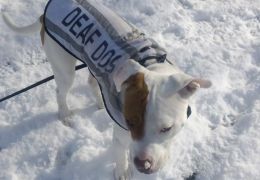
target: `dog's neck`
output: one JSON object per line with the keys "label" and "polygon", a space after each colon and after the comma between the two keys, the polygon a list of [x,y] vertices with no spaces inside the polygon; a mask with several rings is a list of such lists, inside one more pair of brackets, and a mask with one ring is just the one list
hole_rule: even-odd
{"label": "dog's neck", "polygon": [[125,82],[132,76],[136,74],[141,73],[145,74],[147,72],[146,68],[140,65],[136,62],[133,60],[129,59],[124,63],[119,66],[113,75],[113,80],[115,84],[117,92],[121,92],[123,87],[124,87],[124,82]]}

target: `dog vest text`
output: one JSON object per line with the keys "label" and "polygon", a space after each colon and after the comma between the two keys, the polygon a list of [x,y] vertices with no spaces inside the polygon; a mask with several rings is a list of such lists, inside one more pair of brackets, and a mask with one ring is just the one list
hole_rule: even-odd
{"label": "dog vest text", "polygon": [[44,23],[45,29],[48,34],[52,38],[69,53],[87,65],[91,73],[92,73],[99,83],[103,97],[104,103],[108,113],[115,122],[125,129],[127,129],[120,102],[119,101],[119,95],[115,89],[115,86],[111,78],[114,72],[123,64],[125,60],[132,59],[138,61],[141,65],[146,66],[153,63],[164,62],[166,58],[166,53],[164,49],[158,46],[158,45],[154,40],[146,38],[144,34],[138,31],[133,25],[128,23],[112,11],[94,0],[50,0],[45,10],[44,17]]}

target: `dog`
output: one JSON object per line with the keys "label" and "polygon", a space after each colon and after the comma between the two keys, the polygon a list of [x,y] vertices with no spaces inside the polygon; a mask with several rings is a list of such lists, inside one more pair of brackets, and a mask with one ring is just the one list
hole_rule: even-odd
{"label": "dog", "polygon": [[193,77],[183,72],[174,64],[167,60],[166,51],[154,41],[148,38],[136,28],[118,16],[111,10],[92,0],[66,0],[61,2],[57,0],[50,0],[46,7],[44,15],[31,25],[23,27],[18,27],[4,14],[3,19],[10,28],[17,32],[30,34],[34,32],[40,32],[42,44],[48,60],[52,68],[57,86],[57,99],[59,118],[65,125],[69,125],[71,114],[66,101],[67,95],[72,85],[75,74],[75,65],[77,60],[81,60],[88,66],[90,73],[88,81],[96,98],[99,109],[104,107],[115,122],[113,134],[114,159],[115,163],[114,176],[116,180],[132,179],[134,166],[141,173],[149,174],[154,173],[163,167],[169,156],[169,148],[174,137],[181,130],[187,119],[187,110],[190,114],[189,101],[190,97],[200,88],[208,88],[212,85],[209,80]]}

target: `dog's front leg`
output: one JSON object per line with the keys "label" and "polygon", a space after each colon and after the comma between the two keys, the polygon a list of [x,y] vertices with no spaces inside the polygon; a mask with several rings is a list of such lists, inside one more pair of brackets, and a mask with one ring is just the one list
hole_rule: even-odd
{"label": "dog's front leg", "polygon": [[114,158],[116,165],[114,171],[114,176],[115,180],[129,180],[132,178],[133,174],[133,169],[131,164],[129,160],[129,146],[131,141],[129,132],[123,129],[116,124],[114,125],[113,142],[113,148]]}

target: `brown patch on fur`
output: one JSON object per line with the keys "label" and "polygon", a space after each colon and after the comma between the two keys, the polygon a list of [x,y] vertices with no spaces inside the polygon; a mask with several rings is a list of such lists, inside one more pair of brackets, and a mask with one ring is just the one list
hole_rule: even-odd
{"label": "brown patch on fur", "polygon": [[143,73],[138,73],[130,77],[123,83],[127,85],[125,92],[124,110],[123,108],[123,110],[125,118],[133,139],[135,140],[139,140],[143,137],[144,133],[144,128],[145,122],[144,117],[145,119],[145,114],[147,102],[148,92],[149,94],[148,88],[145,82]]}
{"label": "brown patch on fur", "polygon": [[40,21],[42,24],[41,31],[40,32],[42,45],[44,45],[44,37],[45,33],[44,24],[44,18],[42,14],[40,17]]}

